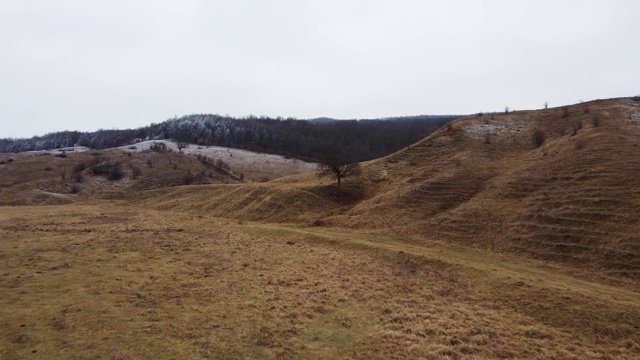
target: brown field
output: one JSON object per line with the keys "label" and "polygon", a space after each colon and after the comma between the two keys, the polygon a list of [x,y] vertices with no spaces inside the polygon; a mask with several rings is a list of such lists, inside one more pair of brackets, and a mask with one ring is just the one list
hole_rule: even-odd
{"label": "brown field", "polygon": [[242,223],[183,212],[153,211],[110,201],[96,204],[30,207],[2,207],[0,213],[0,358],[4,359],[90,359],[183,358],[187,359],[286,358],[385,358],[483,359],[506,358],[569,359],[633,359],[639,357],[640,292],[629,287],[608,285],[565,273],[562,269],[520,261],[486,252],[437,244],[417,245],[395,236],[327,228],[309,228],[258,223]]}
{"label": "brown field", "polygon": [[[363,164],[363,176],[348,180],[338,197],[330,179],[318,179],[313,173],[286,177],[266,183],[243,183],[218,173],[217,184],[181,186],[167,181],[177,179],[171,170],[177,161],[182,170],[207,171],[205,164],[181,154],[119,154],[127,172],[122,180],[110,182],[88,174],[78,194],[68,192],[68,179],[59,179],[60,170],[69,170],[88,154],[66,159],[0,154],[0,160],[15,156],[16,160],[0,167],[0,236],[0,359],[334,359],[640,359],[640,99],[613,99],[560,108],[461,119],[397,154]],[[140,178],[132,179],[131,164],[143,166],[150,155],[154,164]],[[534,130],[543,130],[547,138],[539,146],[531,142]]]}

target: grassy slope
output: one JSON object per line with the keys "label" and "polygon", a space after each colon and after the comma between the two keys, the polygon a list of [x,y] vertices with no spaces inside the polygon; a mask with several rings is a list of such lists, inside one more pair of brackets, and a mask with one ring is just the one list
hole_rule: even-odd
{"label": "grassy slope", "polygon": [[[312,174],[287,177],[265,184],[235,187],[190,188],[169,192],[163,190],[147,194],[140,204],[161,209],[204,210],[213,215],[244,219],[323,224],[349,228],[382,229],[428,241],[450,242],[562,264],[577,269],[585,268],[614,279],[621,277],[640,280],[640,135],[640,102],[636,99],[613,99],[575,105],[571,107],[490,115],[459,120],[450,128],[443,128],[422,141],[393,155],[364,164],[364,176],[350,183],[358,194],[343,201],[331,197],[327,187],[331,180],[320,181]],[[537,128],[548,136],[543,146],[535,147],[530,137]]]}
{"label": "grassy slope", "polygon": [[[32,351],[45,358],[417,358],[537,358],[541,359],[636,358],[640,356],[640,300],[638,291],[640,172],[640,102],[628,98],[580,104],[569,108],[506,114],[463,120],[396,154],[365,164],[364,178],[346,184],[353,196],[335,198],[327,184],[310,174],[284,178],[265,184],[191,186],[140,192],[122,192],[128,203],[97,201],[92,205],[73,204],[56,207],[0,208],[1,358],[33,357]],[[549,135],[543,147],[533,148],[529,138],[536,127]],[[573,136],[570,129],[579,121],[583,127]],[[245,223],[249,220],[263,220],[271,223]],[[594,116],[600,119],[599,127],[593,127]],[[487,144],[483,135],[488,131],[492,133]],[[299,224],[325,225],[306,228]]]}
{"label": "grassy slope", "polygon": [[[82,201],[89,197],[121,197],[131,192],[131,189],[144,190],[184,184],[188,176],[194,183],[238,183],[237,179],[222,171],[217,171],[214,166],[200,162],[194,157],[172,152],[160,152],[149,151],[138,153],[128,153],[118,150],[107,150],[96,152],[67,153],[64,158],[51,155],[33,154],[0,154],[0,160],[6,162],[9,158],[14,161],[0,166],[0,205],[44,205],[67,204],[77,201]],[[81,163],[92,164],[97,161],[110,164],[120,163],[123,173],[123,179],[116,181],[110,181],[104,176],[93,175],[91,167],[81,171],[82,181],[76,180],[76,166]]]}
{"label": "grassy slope", "polygon": [[[458,121],[451,130],[444,129],[430,138],[400,153],[381,160],[373,165],[389,174],[390,179],[374,199],[358,205],[349,214],[348,220],[370,226],[371,215],[392,216],[396,229],[422,238],[456,242],[501,252],[509,252],[578,267],[587,267],[615,278],[622,276],[638,280],[640,276],[640,159],[640,101],[621,99],[586,103],[567,108],[497,115],[491,118]],[[537,149],[529,140],[534,129],[542,129],[547,135],[547,142]],[[495,133],[487,144],[481,136],[486,130]],[[579,122],[581,129],[573,136],[571,128]],[[593,126],[593,118],[599,118],[598,127]]]}
{"label": "grassy slope", "polygon": [[399,236],[321,228],[302,228],[262,223],[238,223],[202,215],[143,209],[122,204],[102,202],[94,205],[78,205],[0,208],[0,355],[3,359],[40,358],[54,359],[223,358],[445,358],[632,359],[640,356],[640,294],[636,291],[605,285],[567,275],[558,269],[517,261],[491,253],[460,247],[417,244]]}

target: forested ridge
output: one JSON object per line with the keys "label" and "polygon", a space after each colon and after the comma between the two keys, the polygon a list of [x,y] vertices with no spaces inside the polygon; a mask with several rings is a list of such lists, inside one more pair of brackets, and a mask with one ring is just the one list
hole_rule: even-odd
{"label": "forested ridge", "polygon": [[135,129],[117,130],[100,130],[92,132],[63,131],[25,139],[0,139],[0,152],[19,152],[51,149],[75,146],[84,146],[96,149],[102,149],[132,144],[140,141],[149,140],[171,139],[201,145],[215,145],[283,155],[312,161],[320,159],[329,151],[337,152],[346,160],[351,162],[364,161],[388,155],[419,140],[443,125],[460,116],[452,115],[437,116],[429,115],[412,116],[381,119],[349,120],[337,120],[325,118],[310,120],[306,120],[260,117],[233,118],[226,116],[203,114],[198,114],[175,118],[159,123]]}

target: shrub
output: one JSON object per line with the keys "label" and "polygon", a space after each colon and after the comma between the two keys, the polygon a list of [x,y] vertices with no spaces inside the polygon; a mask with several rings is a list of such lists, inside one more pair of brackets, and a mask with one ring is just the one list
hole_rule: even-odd
{"label": "shrub", "polygon": [[566,106],[565,106],[561,108],[561,117],[564,118],[568,118],[570,114],[569,112],[569,108]]}
{"label": "shrub", "polygon": [[150,147],[151,150],[156,152],[160,152],[160,153],[168,151],[168,149],[165,143],[160,143],[154,142]]}
{"label": "shrub", "polygon": [[132,176],[134,180],[142,174],[141,169],[135,166],[133,166],[132,169]]}
{"label": "shrub", "polygon": [[65,158],[67,157],[66,153],[63,152],[55,155],[53,156],[60,158]]}
{"label": "shrub", "polygon": [[575,149],[578,150],[582,149],[584,148],[586,144],[584,140],[580,139],[575,141]]}
{"label": "shrub", "polygon": [[182,184],[185,185],[189,185],[193,184],[196,178],[191,172],[187,172],[182,178]]}
{"label": "shrub", "polygon": [[74,167],[74,173],[79,173],[83,171],[87,168],[87,165],[83,162],[78,164]]}
{"label": "shrub", "polygon": [[572,128],[571,136],[575,136],[582,128],[582,121],[580,120],[578,120],[573,123]]}
{"label": "shrub", "polygon": [[146,161],[148,167],[151,168],[153,167],[153,163],[151,159],[148,159],[147,162]]}
{"label": "shrub", "polygon": [[129,146],[128,149],[132,150],[136,150],[138,148],[135,146]]}
{"label": "shrub", "polygon": [[119,163],[114,164],[102,163],[92,167],[92,170],[95,175],[105,176],[108,180],[112,181],[116,181],[121,179],[124,177],[124,173]]}
{"label": "shrub", "polygon": [[597,114],[593,115],[592,119],[591,123],[592,122],[593,127],[598,127],[602,125],[602,117],[600,114]]}
{"label": "shrub", "polygon": [[546,139],[546,133],[542,130],[538,129],[533,132],[532,137],[532,141],[536,148],[542,146],[544,143]]}
{"label": "shrub", "polygon": [[43,169],[46,171],[51,171],[53,168],[51,166],[47,166]]}

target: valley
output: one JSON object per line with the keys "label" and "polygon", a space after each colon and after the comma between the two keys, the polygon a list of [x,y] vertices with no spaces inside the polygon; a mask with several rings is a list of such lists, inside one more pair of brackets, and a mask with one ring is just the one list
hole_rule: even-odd
{"label": "valley", "polygon": [[[482,114],[462,118],[443,126],[424,139],[390,155],[361,163],[361,172],[344,180],[339,191],[333,177],[318,177],[315,164],[266,154],[242,158],[239,150],[224,159],[214,147],[190,145],[183,149],[151,149],[151,144],[65,154],[0,154],[0,321],[0,359],[135,359],[139,358],[230,359],[638,359],[640,352],[640,98],[624,98],[594,101],[544,110]],[[256,160],[264,159],[271,165],[264,171]],[[118,178],[104,171],[119,166]],[[223,167],[214,159],[233,160]]]}

